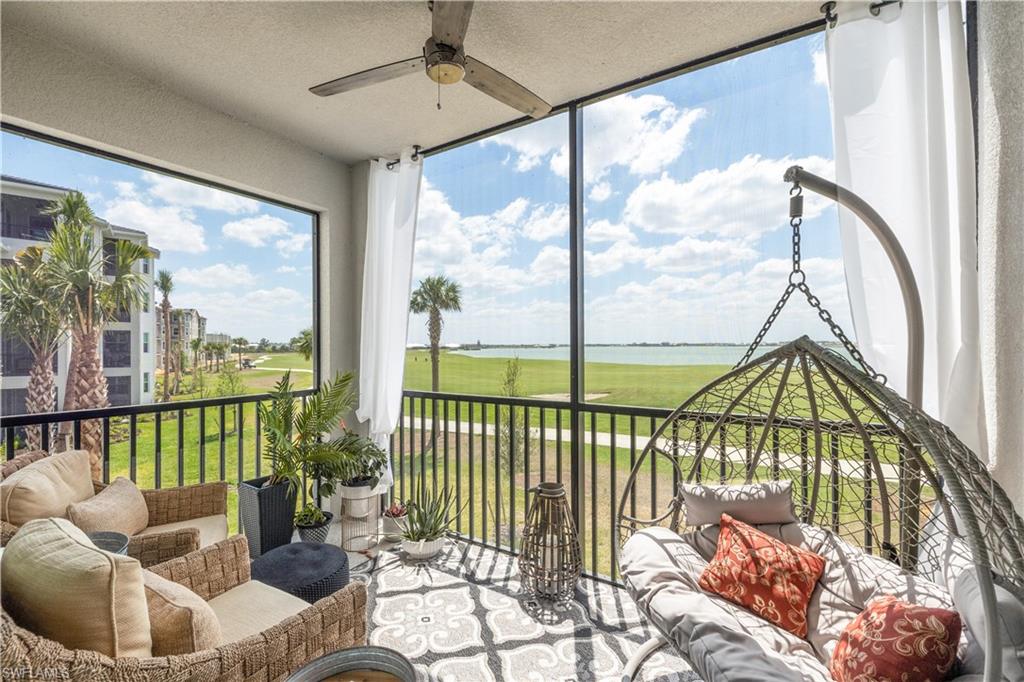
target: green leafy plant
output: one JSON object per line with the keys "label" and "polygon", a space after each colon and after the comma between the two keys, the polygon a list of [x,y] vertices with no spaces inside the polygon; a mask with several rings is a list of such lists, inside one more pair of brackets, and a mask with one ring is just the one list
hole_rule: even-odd
{"label": "green leafy plant", "polygon": [[295,526],[309,527],[318,526],[322,524],[328,519],[322,510],[312,503],[308,503],[295,514]]}
{"label": "green leafy plant", "polygon": [[[355,405],[354,376],[351,372],[336,376],[333,380],[325,383],[300,406],[293,394],[289,371],[274,385],[269,403],[257,403],[266,443],[263,456],[269,461],[271,472],[266,485],[287,482],[293,490],[298,490],[304,471],[310,481],[310,495],[315,482],[321,495],[332,495],[338,482],[369,479],[375,486],[388,456],[369,439],[345,429],[341,416]],[[343,429],[341,435],[331,440],[324,436],[339,426]]]}
{"label": "green leafy plant", "polygon": [[429,541],[438,539],[446,533],[452,519],[461,513],[461,509],[454,515],[450,513],[455,500],[453,492],[449,488],[445,487],[440,490],[433,492],[421,490],[416,500],[410,501],[406,504],[406,519],[404,525],[403,539],[414,541]]}

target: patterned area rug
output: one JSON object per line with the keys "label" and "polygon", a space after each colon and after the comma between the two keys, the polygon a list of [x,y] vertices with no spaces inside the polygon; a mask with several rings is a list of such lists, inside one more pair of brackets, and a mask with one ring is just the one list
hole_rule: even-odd
{"label": "patterned area rug", "polygon": [[[522,594],[515,558],[470,544],[452,541],[444,553],[426,562],[406,561],[398,551],[381,551],[370,566],[354,567],[353,578],[367,581],[369,596],[369,643],[393,648],[411,658],[421,679],[443,682],[528,681],[582,682],[619,680],[624,662],[653,634],[624,590],[582,579],[574,600],[561,608],[539,604]],[[687,663],[667,648],[647,659],[639,679],[663,682],[700,680]]]}

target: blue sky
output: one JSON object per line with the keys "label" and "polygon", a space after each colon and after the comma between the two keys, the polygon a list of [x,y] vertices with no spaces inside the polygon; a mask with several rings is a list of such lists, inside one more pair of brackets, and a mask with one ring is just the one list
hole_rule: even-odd
{"label": "blue sky", "polygon": [[[586,182],[586,339],[588,343],[750,341],[785,285],[789,264],[788,187],[781,179],[786,168],[796,163],[827,177],[833,176],[831,127],[821,34],[764,50],[591,105],[584,112],[584,163]],[[421,196],[415,277],[441,273],[460,281],[464,290],[463,312],[447,315],[444,342],[566,343],[569,335],[568,304],[567,116],[560,115],[427,159]],[[846,328],[851,328],[839,248],[837,210],[822,198],[806,198],[802,253],[810,285]],[[803,301],[792,300],[769,339],[785,340],[804,333],[827,339],[827,331]],[[412,317],[409,341],[426,341],[424,320]]]}
{"label": "blue sky", "polygon": [[175,289],[170,300],[175,307],[196,307],[208,320],[208,331],[243,336],[253,342],[263,337],[284,342],[312,323],[312,218],[307,214],[123,164],[6,132],[2,133],[2,173],[83,191],[97,215],[115,224],[148,232],[150,244],[161,251],[155,268],[169,270],[174,275]]}

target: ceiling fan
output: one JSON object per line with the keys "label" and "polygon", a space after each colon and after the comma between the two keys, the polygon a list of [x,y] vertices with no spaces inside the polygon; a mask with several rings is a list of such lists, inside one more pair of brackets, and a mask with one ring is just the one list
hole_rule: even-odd
{"label": "ceiling fan", "polygon": [[473,6],[471,1],[435,0],[427,3],[432,13],[432,34],[424,44],[423,55],[351,74],[311,87],[310,92],[323,97],[338,94],[403,76],[424,67],[428,77],[440,86],[463,81],[487,95],[533,118],[540,118],[550,113],[551,105],[512,79],[465,53],[463,44]]}

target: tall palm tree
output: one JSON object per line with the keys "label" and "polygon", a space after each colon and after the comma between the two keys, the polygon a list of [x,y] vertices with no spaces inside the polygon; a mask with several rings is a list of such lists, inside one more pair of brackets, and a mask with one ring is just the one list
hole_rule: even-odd
{"label": "tall palm tree", "polygon": [[311,328],[306,328],[301,331],[298,338],[298,342],[296,349],[304,358],[308,362],[313,354],[313,336]]}
{"label": "tall palm tree", "polygon": [[195,338],[190,343],[190,348],[192,352],[193,363],[193,372],[199,365],[199,359],[204,347],[204,342],[202,338]]}
{"label": "tall palm tree", "polygon": [[234,337],[232,342],[238,355],[238,368],[242,369],[242,353],[248,348],[248,342],[246,338],[242,337]]}
{"label": "tall palm tree", "polygon": [[449,311],[461,311],[461,286],[456,282],[444,276],[430,276],[421,281],[417,290],[412,293],[410,301],[410,311],[417,314],[427,314],[427,328],[430,345],[432,391],[439,392],[439,354],[441,333],[443,325],[442,313]]}
{"label": "tall palm tree", "polygon": [[[72,191],[50,205],[49,212],[55,219],[47,256],[42,267],[51,283],[50,294],[67,316],[72,340],[72,352],[64,403],[65,410],[108,407],[107,384],[98,350],[103,327],[123,310],[135,310],[142,307],[145,295],[145,279],[135,267],[140,261],[151,257],[152,253],[146,246],[118,239],[110,256],[104,254],[102,241],[96,241],[92,223],[94,216],[81,192]],[[81,433],[83,447],[90,451],[94,475],[100,472],[101,424],[95,419],[83,422]]]}
{"label": "tall palm tree", "polygon": [[169,297],[174,288],[173,277],[169,270],[161,269],[157,274],[155,285],[162,296],[162,300],[160,304],[164,332],[163,336],[164,350],[163,375],[163,402],[170,402],[170,379],[172,351],[171,337],[171,306]]}
{"label": "tall palm tree", "polygon": [[[0,299],[4,300],[0,312],[0,324],[7,335],[19,339],[28,348],[33,360],[28,379],[26,408],[29,413],[47,412],[53,410],[55,399],[55,384],[52,359],[67,331],[67,317],[49,294],[50,284],[44,268],[44,249],[34,245],[15,255],[13,263],[0,268]],[[43,445],[41,428],[27,430],[27,442],[30,449],[40,449]]]}

